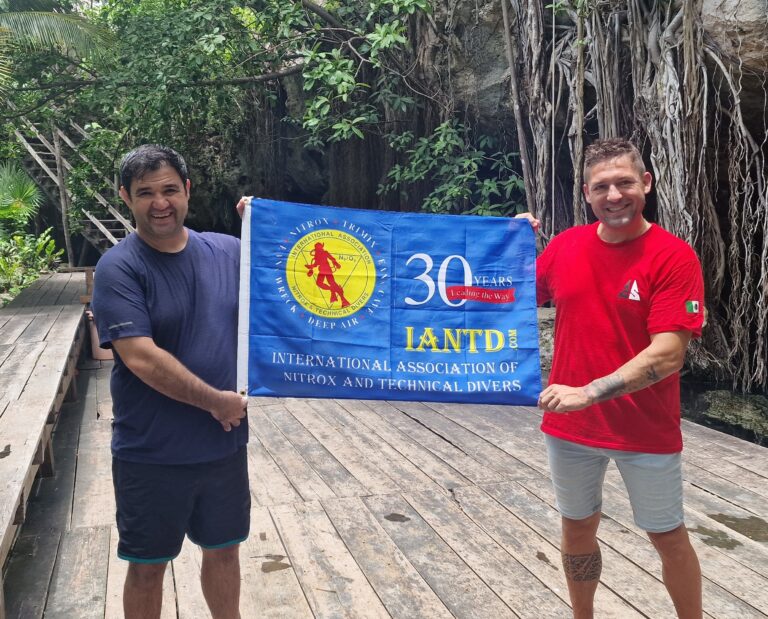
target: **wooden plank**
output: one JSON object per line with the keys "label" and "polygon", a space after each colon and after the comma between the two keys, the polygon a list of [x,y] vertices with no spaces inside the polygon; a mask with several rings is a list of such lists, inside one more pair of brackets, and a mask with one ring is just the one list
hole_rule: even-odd
{"label": "wooden plank", "polygon": [[761,458],[754,455],[740,455],[733,457],[727,457],[728,461],[738,465],[740,467],[748,470],[764,478],[768,484],[768,449],[766,449],[765,457]]}
{"label": "wooden plank", "polygon": [[[685,505],[685,522],[697,552],[706,552],[709,556],[710,550],[733,559],[732,570],[739,571],[739,565],[755,572],[768,579],[768,546],[753,540],[709,517]],[[634,527],[631,511],[625,493],[612,483],[608,483],[604,488],[604,496],[611,499],[613,503],[612,516],[628,528]]]}
{"label": "wooden plank", "polygon": [[463,512],[459,502],[440,493],[423,491],[405,494],[405,499],[435,531],[492,590],[521,618],[536,619],[543,617],[570,617],[572,613],[569,606],[549,589]]}
{"label": "wooden plank", "polygon": [[446,489],[464,485],[470,485],[470,481],[455,469],[401,431],[392,427],[369,407],[367,402],[355,400],[341,400],[337,402],[361,424],[366,427],[365,431],[378,435],[379,439],[387,443],[442,487]]}
{"label": "wooden plank", "polygon": [[[739,566],[714,552],[703,554],[699,553],[703,576],[703,597],[705,612],[714,617],[756,617],[762,614],[751,601],[747,603],[753,593],[765,598],[760,590],[766,583],[755,574],[748,575],[742,570],[736,570],[739,574],[739,582],[732,579],[727,584],[716,575],[722,570],[733,570]],[[606,544],[657,578],[661,578],[661,560],[644,532],[635,527],[629,528],[624,525],[625,520],[631,517],[629,503],[625,493],[610,484],[606,484],[604,512],[610,515],[602,518],[598,533],[598,537],[602,544]],[[554,494],[550,484],[538,482],[526,482],[526,487],[554,507]],[[621,522],[615,518],[617,513],[621,513]],[[750,597],[743,597],[744,592],[750,592]]]}
{"label": "wooden plank", "polygon": [[[6,412],[0,420],[0,434],[8,455],[0,460],[0,565],[3,564],[15,537],[19,514],[23,517],[28,496],[38,465],[33,464],[45,423],[28,420],[30,413],[45,411],[47,404],[45,400],[29,403],[17,400],[10,404]],[[32,408],[28,410],[30,403]]]}
{"label": "wooden plank", "polygon": [[[649,617],[674,617],[674,609],[663,585],[660,581],[615,551],[604,543],[601,547],[603,562],[601,582],[634,608]],[[561,519],[559,513],[551,506],[543,502],[524,487],[533,482],[513,482],[483,487],[487,492],[508,509],[521,517],[540,534],[559,547],[561,531]],[[603,611],[596,609],[596,615],[602,615]]]}
{"label": "wooden plank", "polygon": [[[117,557],[117,551],[119,535],[115,526],[110,528],[110,543],[104,613],[104,619],[123,619],[123,589],[129,563]],[[163,598],[161,612],[161,619],[176,619],[176,600],[172,568],[168,566],[164,575],[163,590]]]}
{"label": "wooden plank", "polygon": [[[24,387],[24,391],[19,397],[19,401],[41,399],[59,403],[63,400],[63,396],[72,378],[72,368],[74,364],[75,348],[78,344],[73,344],[74,332],[69,339],[52,339],[47,341],[45,349],[39,357]],[[82,316],[78,319],[82,322]]]}
{"label": "wooden plank", "polygon": [[714,494],[751,512],[756,515],[765,516],[768,512],[768,501],[762,496],[734,483],[727,479],[704,470],[699,467],[686,464],[683,468],[683,476],[684,480],[703,490]]}
{"label": "wooden plank", "polygon": [[448,545],[439,536],[401,496],[377,496],[363,499],[377,520],[405,556],[453,615],[461,618],[515,617],[514,613]]}
{"label": "wooden plank", "polygon": [[[78,344],[72,342],[79,332],[77,318],[72,316],[66,324],[73,328],[63,331],[65,339],[31,343],[33,354],[28,355],[29,361],[24,361],[25,376],[18,375],[18,367],[11,372],[6,359],[5,367],[13,380],[18,380],[16,391],[6,392],[5,397],[17,395],[20,383],[24,390],[7,406],[0,422],[0,435],[4,440],[8,455],[0,460],[0,556],[1,564],[14,541],[18,526],[25,518],[25,508],[35,475],[41,464],[45,464],[50,474],[52,463],[42,460],[41,456],[49,457],[51,453],[49,442],[51,428],[50,419],[58,410],[73,374],[73,355]],[[52,282],[49,291],[56,289],[57,283],[69,279],[67,275]],[[24,350],[24,342],[14,348],[15,353]],[[26,375],[26,368],[29,362],[34,362],[31,372]]]}
{"label": "wooden plank", "polygon": [[261,619],[278,619],[289,617],[298,619],[312,617],[311,611],[297,578],[268,510],[263,507],[254,507],[251,512],[251,534],[241,547],[241,579],[242,583],[240,608],[242,617],[257,617]]}
{"label": "wooden plank", "polygon": [[50,275],[46,283],[44,292],[37,302],[36,307],[38,311],[55,307],[62,305],[58,299],[73,275],[67,273],[65,274],[55,273]]}
{"label": "wooden plank", "polygon": [[96,370],[96,393],[97,409],[96,414],[98,419],[107,420],[113,419],[113,405],[110,388],[110,384],[113,362],[106,360],[100,368]]}
{"label": "wooden plank", "polygon": [[80,619],[100,619],[104,616],[110,537],[110,531],[108,527],[74,529],[63,534],[59,554],[51,583],[45,615],[50,617]]}
{"label": "wooden plank", "polygon": [[266,416],[261,408],[249,412],[249,428],[268,452],[303,499],[324,498],[335,496],[334,492],[329,488],[323,480],[301,456],[297,451]]}
{"label": "wooden plank", "polygon": [[87,210],[85,209],[81,209],[82,212],[86,217],[113,245],[117,245],[118,241],[107,228],[103,225],[99,219],[98,219]]}
{"label": "wooden plank", "polygon": [[256,504],[260,506],[267,506],[285,503],[292,503],[301,501],[301,497],[291,483],[260,442],[256,439],[252,438],[247,446],[250,485],[251,493]]}
{"label": "wooden plank", "polygon": [[68,341],[71,345],[73,342],[73,338],[80,328],[84,317],[84,309],[82,305],[73,303],[68,305],[64,305],[61,313],[58,317],[53,327],[45,339],[48,341],[55,340]]}
{"label": "wooden plank", "polygon": [[396,483],[399,488],[404,489],[429,488],[439,488],[440,486],[394,448],[371,432],[337,402],[332,400],[311,399],[306,401],[314,412],[337,431],[341,437],[360,452],[365,454],[368,459],[374,461],[381,471]]}
{"label": "wooden plank", "polygon": [[697,511],[746,536],[754,541],[768,544],[768,523],[765,518],[756,515],[714,494],[704,491],[688,482],[684,482],[685,504],[692,509]]}
{"label": "wooden plank", "polygon": [[469,453],[464,451],[445,436],[434,431],[415,418],[405,413],[395,405],[388,402],[378,401],[370,401],[366,404],[391,427],[395,428],[421,445],[426,449],[445,462],[449,462],[453,468],[472,483],[489,483],[502,480],[506,477],[492,467],[485,466],[479,462]]}
{"label": "wooden plank", "polygon": [[43,341],[51,329],[62,310],[62,307],[51,307],[40,311],[30,322],[26,329],[20,335],[18,341]]}
{"label": "wooden plank", "polygon": [[691,440],[695,437],[711,442],[721,447],[728,448],[740,454],[754,456],[761,459],[765,459],[766,455],[766,447],[758,445],[695,423],[688,420],[683,419],[681,423],[684,439]]}
{"label": "wooden plank", "polygon": [[308,431],[288,412],[284,406],[270,406],[262,409],[263,413],[281,432],[298,452],[302,458],[323,480],[336,496],[359,496],[371,492],[351,475],[315,437]]}
{"label": "wooden plank", "polygon": [[715,476],[726,479],[735,489],[742,488],[761,496],[768,504],[768,484],[766,478],[752,471],[726,460],[722,460],[712,463],[707,467],[700,466],[708,476]]}
{"label": "wooden plank", "polygon": [[4,363],[14,350],[15,346],[14,344],[2,344],[0,347],[0,370]]}
{"label": "wooden plank", "polygon": [[[532,529],[514,513],[507,510],[480,488],[476,487],[458,488],[452,496],[464,513],[513,557],[564,602],[568,603],[568,594],[564,577],[561,572],[560,552],[555,546]],[[607,593],[603,587],[598,589],[598,598]]]}
{"label": "wooden plank", "polygon": [[322,508],[316,501],[301,504],[273,506],[269,509],[312,612],[317,617],[359,617],[363,608],[367,619],[388,618],[388,613],[341,540]]}
{"label": "wooden plank", "polygon": [[[455,499],[459,504],[463,512],[475,522],[563,601],[567,603],[569,599],[565,578],[562,572],[560,551],[557,545],[533,529],[527,519],[516,510],[505,507],[480,488],[459,488],[455,493]],[[595,606],[599,617],[640,617],[641,615],[601,582],[595,594]],[[526,513],[526,517],[535,517],[539,513],[546,514],[548,506],[531,496]]]}
{"label": "wooden plank", "polygon": [[[66,405],[52,439],[56,467],[54,476],[39,479],[36,484],[30,497],[26,518],[23,529],[24,535],[45,535],[52,531],[64,531],[69,529],[70,525],[76,465],[76,457],[80,415],[74,405]],[[73,432],[72,425],[76,425]]]}
{"label": "wooden plank", "polygon": [[115,503],[111,472],[110,434],[108,426],[101,434],[103,438],[101,447],[82,447],[78,449],[77,462],[77,470],[72,509],[72,527],[110,526],[114,523],[115,515]]}
{"label": "wooden plank", "polygon": [[22,617],[30,619],[39,619],[43,617],[51,577],[57,556],[61,534],[59,530],[50,530],[40,535],[22,535],[17,541],[7,568],[7,576],[4,583],[6,598],[7,615],[9,618]]}
{"label": "wooden plank", "polygon": [[70,282],[72,274],[53,274],[47,280],[42,296],[36,301],[34,316],[25,329],[18,336],[18,340],[29,341],[41,341],[45,339],[59,315],[64,309],[65,304],[62,300],[62,296]]}
{"label": "wooden plank", "polygon": [[386,494],[399,491],[398,485],[388,476],[381,469],[375,461],[347,441],[343,436],[312,409],[306,401],[295,399],[286,399],[285,404],[286,409],[317,439],[344,468],[370,492],[376,494]]}
{"label": "wooden plank", "polygon": [[548,462],[543,437],[538,427],[540,420],[529,408],[474,405],[458,405],[439,403],[425,403],[432,409],[477,435],[542,474],[548,474]]}
{"label": "wooden plank", "polygon": [[81,305],[79,302],[79,297],[84,290],[84,277],[78,273],[74,272],[61,272],[56,274],[56,277],[65,278],[65,284],[55,304],[62,306],[76,306]]}
{"label": "wooden plank", "polygon": [[52,180],[58,184],[58,177],[40,157],[36,150],[32,147],[24,137],[18,130],[14,129],[14,134],[17,140],[26,148],[28,152],[35,160],[42,170],[44,170]]}
{"label": "wooden plank", "polygon": [[[460,425],[453,420],[437,412],[423,403],[413,402],[389,402],[393,407],[404,412],[418,422],[437,434],[444,437],[464,453],[471,454],[473,458],[489,469],[498,471],[498,478],[516,479],[525,478],[531,476],[538,477],[540,473],[515,457],[493,445],[483,438]],[[471,410],[465,410],[464,415],[472,415]]]}
{"label": "wooden plank", "polygon": [[186,539],[180,554],[171,564],[179,619],[210,619],[211,615],[202,592],[200,581],[200,573],[202,558],[202,552],[200,548]]}
{"label": "wooden plank", "polygon": [[0,307],[0,332],[10,318],[31,306],[35,306],[36,299],[43,295],[44,283],[48,280],[49,275],[43,275],[33,282],[5,306]]}
{"label": "wooden plank", "polygon": [[16,400],[20,397],[31,374],[46,348],[46,342],[20,342],[14,346],[13,351],[6,360],[0,373],[0,400],[7,404]]}
{"label": "wooden plank", "polygon": [[350,552],[392,617],[428,617],[432,619],[449,618],[453,616],[399,549],[359,498],[323,500],[323,507]]}
{"label": "wooden plank", "polygon": [[9,318],[0,330],[0,344],[12,344],[16,343],[20,336],[33,320],[37,313],[36,309],[27,309],[25,308]]}
{"label": "wooden plank", "polygon": [[[61,307],[56,307],[55,301],[66,283],[61,275],[47,275],[39,279],[40,284],[32,290],[26,289],[3,310],[8,319],[0,321],[2,325],[0,329],[0,343],[11,344],[21,338],[31,342],[39,338],[39,330],[44,329],[46,324],[50,329],[50,321],[48,317],[51,311],[61,311]],[[40,327],[36,327],[27,334],[32,325],[37,323],[45,323]]]}

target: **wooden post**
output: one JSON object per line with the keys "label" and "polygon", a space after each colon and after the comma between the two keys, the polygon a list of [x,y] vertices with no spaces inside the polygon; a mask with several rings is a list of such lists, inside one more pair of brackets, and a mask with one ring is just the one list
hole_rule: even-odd
{"label": "wooden post", "polygon": [[62,162],[61,147],[61,141],[56,127],[52,124],[52,129],[54,144],[54,154],[56,159],[57,175],[57,179],[60,201],[62,225],[68,263],[70,267],[74,267],[73,256],[73,252],[69,230],[68,214],[69,212],[69,199],[66,188],[65,179],[65,170]]}

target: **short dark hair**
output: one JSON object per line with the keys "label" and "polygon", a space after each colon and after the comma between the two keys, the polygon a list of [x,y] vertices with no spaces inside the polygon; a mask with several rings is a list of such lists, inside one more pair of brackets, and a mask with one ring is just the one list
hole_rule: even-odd
{"label": "short dark hair", "polygon": [[134,179],[140,180],[149,172],[154,171],[165,165],[171,166],[179,175],[184,185],[188,179],[188,168],[182,156],[171,148],[157,144],[144,144],[128,152],[122,159],[120,163],[120,182],[130,196],[131,190],[131,184]]}
{"label": "short dark hair", "polygon": [[584,167],[583,171],[584,181],[588,181],[589,172],[596,164],[600,163],[624,156],[630,156],[636,168],[641,175],[645,173],[646,169],[640,152],[634,144],[625,138],[608,138],[598,140],[586,147],[584,154]]}

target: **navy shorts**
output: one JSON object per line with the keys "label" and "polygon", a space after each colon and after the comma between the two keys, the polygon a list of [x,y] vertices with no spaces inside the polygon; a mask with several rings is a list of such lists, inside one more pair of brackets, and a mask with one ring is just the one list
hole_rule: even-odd
{"label": "navy shorts", "polygon": [[222,548],[240,543],[248,537],[250,522],[250,496],[246,447],[241,447],[236,454],[216,461],[187,465],[165,465],[136,463],[114,458],[112,469],[116,500],[116,516],[119,535],[118,557],[132,562],[145,563],[161,563],[174,559],[180,552],[185,535],[194,543],[206,549]]}

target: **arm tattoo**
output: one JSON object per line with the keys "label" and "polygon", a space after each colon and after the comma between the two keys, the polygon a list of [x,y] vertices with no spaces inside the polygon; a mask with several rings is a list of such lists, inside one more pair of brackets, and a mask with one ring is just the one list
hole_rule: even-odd
{"label": "arm tattoo", "polygon": [[622,393],[626,386],[624,378],[619,373],[615,373],[592,381],[586,388],[586,392],[592,399],[593,403],[610,399]]}
{"label": "arm tattoo", "polygon": [[651,384],[657,382],[660,378],[657,373],[653,366],[649,366],[646,370],[646,377]]}
{"label": "arm tattoo", "polygon": [[579,582],[599,580],[602,568],[602,559],[599,547],[595,552],[588,554],[580,555],[562,554],[562,560],[565,574],[567,579],[575,582]]}

